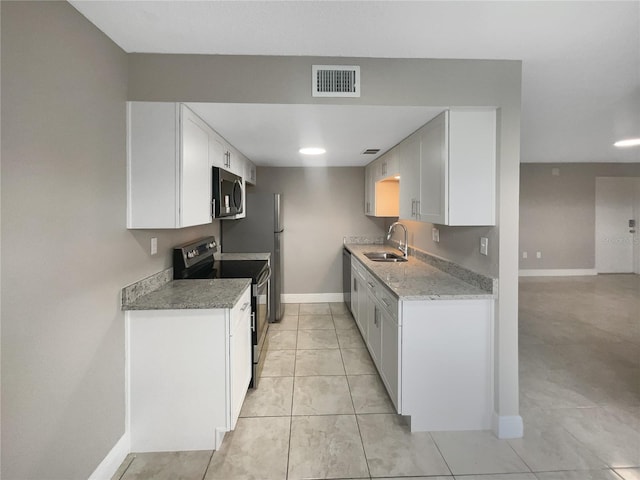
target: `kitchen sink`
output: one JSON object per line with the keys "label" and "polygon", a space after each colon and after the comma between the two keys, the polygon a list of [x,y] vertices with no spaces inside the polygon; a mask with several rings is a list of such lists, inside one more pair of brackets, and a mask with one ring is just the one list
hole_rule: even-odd
{"label": "kitchen sink", "polygon": [[368,252],[363,254],[368,258],[373,261],[382,262],[404,262],[409,261],[402,256],[398,255],[394,253],[386,252]]}

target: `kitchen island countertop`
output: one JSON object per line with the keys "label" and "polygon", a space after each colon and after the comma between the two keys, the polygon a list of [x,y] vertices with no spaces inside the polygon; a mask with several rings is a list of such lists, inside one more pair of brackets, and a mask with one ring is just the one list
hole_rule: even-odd
{"label": "kitchen island countertop", "polygon": [[159,288],[139,297],[131,302],[123,304],[122,310],[157,310],[180,309],[224,309],[233,308],[245,290],[251,284],[251,279],[241,279],[230,278],[226,279],[174,280],[163,285]]}
{"label": "kitchen island countertop", "polygon": [[[363,264],[374,277],[385,285],[395,296],[404,301],[473,299],[496,298],[492,290],[482,288],[443,271],[410,255],[407,262],[376,262],[369,259],[364,254],[370,252],[391,252],[399,254],[398,250],[390,246],[373,244],[365,245],[345,244],[344,247],[348,249],[358,261]],[[482,276],[469,272],[475,276]]]}

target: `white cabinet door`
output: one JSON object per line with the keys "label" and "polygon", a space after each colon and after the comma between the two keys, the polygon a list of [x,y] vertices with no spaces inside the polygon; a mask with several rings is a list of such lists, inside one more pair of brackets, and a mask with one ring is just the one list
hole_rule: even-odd
{"label": "white cabinet door", "polygon": [[180,211],[180,226],[184,227],[204,224],[211,222],[211,201],[212,189],[211,184],[212,180],[211,167],[209,157],[209,146],[210,130],[208,126],[186,107],[181,105],[181,156],[180,160],[181,174],[180,190],[181,194]]}
{"label": "white cabinet door", "polygon": [[210,138],[210,163],[215,167],[221,168],[225,168],[226,161],[227,155],[226,157],[227,150],[226,145],[218,135],[214,133]]}
{"label": "white cabinet door", "polygon": [[369,216],[375,216],[375,170],[376,166],[374,162],[365,167],[365,214]]}
{"label": "white cabinet door", "polygon": [[367,346],[369,347],[369,351],[374,362],[380,371],[381,359],[381,340],[382,336],[381,325],[381,319],[382,311],[378,304],[376,303],[375,298],[370,295],[368,297],[368,323],[369,325],[367,337]]}
{"label": "white cabinet door", "polygon": [[417,220],[418,205],[420,194],[420,163],[421,145],[419,133],[417,131],[399,145],[400,163],[400,200],[399,213],[401,219]]}
{"label": "white cabinet door", "polygon": [[252,161],[245,157],[244,166],[244,173],[243,177],[245,180],[245,182],[255,186],[256,184],[256,165]]}
{"label": "white cabinet door", "polygon": [[211,197],[211,179],[208,138],[212,130],[185,106],[176,103],[158,102],[127,102],[127,228],[180,228],[212,222],[210,207]]}
{"label": "white cabinet door", "polygon": [[358,295],[361,284],[359,281],[357,273],[352,265],[351,272],[351,311],[354,318],[359,327]]}
{"label": "white cabinet door", "polygon": [[399,147],[398,145],[383,155],[378,161],[380,165],[377,171],[377,181],[389,178],[396,176],[400,174]]}
{"label": "white cabinet door", "polygon": [[361,276],[357,272],[354,276],[356,287],[356,296],[355,296],[357,304],[355,311],[357,312],[356,319],[357,324],[364,339],[366,339],[368,326],[367,323],[367,296],[365,283]]}
{"label": "white cabinet door", "polygon": [[381,309],[381,354],[380,371],[383,382],[397,411],[400,404],[398,397],[399,389],[398,383],[400,366],[399,363],[399,327],[396,321],[385,311]]}
{"label": "white cabinet door", "polygon": [[448,219],[447,213],[448,183],[448,144],[447,140],[448,112],[445,111],[429,122],[420,131],[421,152],[420,159],[420,191],[417,218],[422,221],[440,224],[445,224]]}
{"label": "white cabinet door", "polygon": [[252,370],[252,366],[251,351],[252,347],[251,334],[251,308],[250,287],[245,292],[236,306],[231,312],[230,353],[230,403],[231,407],[230,416],[230,429],[234,429],[251,380]]}

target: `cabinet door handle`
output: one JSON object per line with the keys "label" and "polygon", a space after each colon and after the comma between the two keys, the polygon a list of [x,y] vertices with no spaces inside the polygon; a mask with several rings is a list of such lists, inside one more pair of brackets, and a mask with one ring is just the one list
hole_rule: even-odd
{"label": "cabinet door handle", "polygon": [[357,282],[355,278],[353,280],[353,287],[354,291],[358,292],[357,291]]}
{"label": "cabinet door handle", "polygon": [[385,306],[389,307],[390,305],[390,303],[385,299],[387,298],[382,298],[382,302],[386,305]]}
{"label": "cabinet door handle", "polygon": [[420,215],[420,201],[418,200],[416,200],[416,219],[418,219]]}
{"label": "cabinet door handle", "polygon": [[241,307],[241,311],[245,311],[248,306],[249,306],[249,302],[245,302],[242,308]]}
{"label": "cabinet door handle", "polygon": [[413,198],[412,200],[411,215],[412,217],[415,216],[415,201]]}
{"label": "cabinet door handle", "polygon": [[369,287],[373,289],[375,286],[373,283],[369,282],[367,282],[369,286]]}
{"label": "cabinet door handle", "polygon": [[256,330],[256,320],[255,313],[252,313],[251,315],[252,323],[252,327],[251,325],[252,332],[255,332]]}

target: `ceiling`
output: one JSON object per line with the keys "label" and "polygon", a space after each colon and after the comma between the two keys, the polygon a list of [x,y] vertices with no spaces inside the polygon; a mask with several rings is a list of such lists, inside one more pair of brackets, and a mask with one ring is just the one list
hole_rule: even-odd
{"label": "ceiling", "polygon": [[[588,1],[494,1],[193,1],[99,1],[77,0],[69,2],[127,52],[411,58],[513,59],[523,60],[521,155],[522,162],[640,162],[640,147],[620,149],[611,146],[618,139],[640,136],[640,1]],[[210,122],[220,133],[259,165],[302,164],[301,158],[291,153],[309,138],[321,138],[327,149],[339,156],[324,163],[360,165],[365,163],[360,152],[365,148],[380,148],[384,151],[433,116],[433,112],[391,107],[368,112],[365,107],[353,107],[339,112],[353,121],[338,122],[331,109],[340,107],[247,105],[246,118],[238,113]],[[369,120],[369,133],[364,129],[350,139],[343,129]],[[198,105],[198,113],[214,115],[213,109]],[[424,120],[416,126],[416,116],[424,115]],[[395,115],[395,121],[386,121],[386,115]]]}
{"label": "ceiling", "polygon": [[[355,165],[364,166],[379,155],[361,154],[366,149],[380,149],[380,155],[404,138],[441,112],[443,108],[376,106],[319,105],[288,105],[187,103],[187,105],[229,142],[258,164],[265,166],[333,166]],[[299,148],[321,146],[327,149],[327,154],[314,156],[303,155],[298,152]]]}

